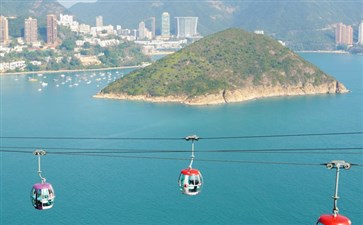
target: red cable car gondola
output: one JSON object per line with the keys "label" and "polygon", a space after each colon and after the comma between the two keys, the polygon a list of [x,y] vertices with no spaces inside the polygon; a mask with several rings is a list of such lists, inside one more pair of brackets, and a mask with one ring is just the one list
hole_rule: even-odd
{"label": "red cable car gondola", "polygon": [[325,225],[351,225],[351,223],[350,219],[342,215],[336,214],[338,215],[327,214],[325,214],[320,216],[316,224],[316,225],[320,224]]}
{"label": "red cable car gondola", "polygon": [[191,160],[190,164],[188,168],[182,170],[179,177],[178,184],[182,193],[190,196],[199,194],[200,193],[202,189],[203,179],[202,175],[199,170],[195,169],[192,168],[193,161],[195,156],[194,155],[194,141],[199,139],[196,135],[192,135],[194,136],[190,136],[186,137],[186,140],[192,140],[192,153]]}
{"label": "red cable car gondola", "polygon": [[334,201],[333,212],[333,214],[327,214],[321,215],[316,223],[316,225],[320,225],[318,224],[325,225],[351,225],[351,223],[350,219],[342,215],[338,214],[339,210],[337,206],[337,200],[339,199],[338,194],[339,178],[339,174],[340,168],[349,169],[350,169],[351,164],[344,162],[346,161],[333,161],[331,162],[326,164],[327,168],[329,169],[336,168],[335,192],[335,193],[333,197]]}
{"label": "red cable car gondola", "polygon": [[41,176],[40,163],[40,156],[44,155],[47,153],[43,150],[36,150],[33,154],[38,156],[38,174],[41,179],[41,183],[37,183],[33,185],[30,196],[33,207],[39,210],[42,210],[52,208],[54,203],[55,195],[54,190],[51,184],[46,182],[45,178]]}

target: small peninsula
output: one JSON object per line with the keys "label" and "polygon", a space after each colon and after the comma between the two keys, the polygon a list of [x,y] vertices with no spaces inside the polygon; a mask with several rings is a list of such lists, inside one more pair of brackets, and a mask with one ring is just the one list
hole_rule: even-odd
{"label": "small peninsula", "polygon": [[290,50],[271,38],[263,35],[251,33],[243,30],[233,28],[206,37],[173,54],[169,55],[149,66],[134,71],[122,78],[115,81],[98,93],[95,97],[156,102],[174,102],[192,105],[203,105],[229,103],[268,97],[321,94],[332,94],[348,92],[347,88],[340,82],[325,73]]}

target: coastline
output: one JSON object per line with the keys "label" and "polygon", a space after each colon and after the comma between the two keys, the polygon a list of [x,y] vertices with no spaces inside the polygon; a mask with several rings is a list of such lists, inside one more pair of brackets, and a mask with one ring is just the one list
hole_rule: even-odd
{"label": "coastline", "polygon": [[111,93],[107,94],[100,92],[92,97],[97,98],[114,99],[121,100],[140,101],[158,103],[176,103],[194,106],[201,106],[223,104],[244,102],[257,99],[273,97],[298,96],[328,94],[335,94],[348,93],[349,91],[344,85],[336,81],[316,86],[311,85],[301,86],[284,87],[280,86],[255,86],[242,89],[232,90],[222,90],[218,93],[212,94],[207,94],[199,96],[172,96],[158,97],[146,95],[138,95],[134,96],[123,93],[115,94]]}
{"label": "coastline", "polygon": [[0,73],[0,76],[13,75],[20,75],[35,74],[39,74],[62,73],[79,72],[98,71],[116,70],[123,69],[140,68],[144,67],[142,65],[138,65],[136,66],[130,66],[112,67],[103,68],[91,69],[84,69],[66,70],[51,70],[35,71],[17,72],[4,73]]}
{"label": "coastline", "polygon": [[301,51],[293,51],[296,53],[317,53],[332,54],[350,54],[350,52],[341,50],[305,50]]}

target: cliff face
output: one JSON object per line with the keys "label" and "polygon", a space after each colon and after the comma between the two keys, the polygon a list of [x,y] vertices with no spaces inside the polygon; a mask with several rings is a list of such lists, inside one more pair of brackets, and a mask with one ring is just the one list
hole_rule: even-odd
{"label": "cliff face", "polygon": [[112,83],[98,94],[98,97],[114,97],[122,99],[141,100],[157,102],[179,102],[193,105],[230,103],[265,97],[331,93],[343,93],[348,91],[344,85],[278,43],[270,38],[236,29],[231,29],[207,37],[175,53],[160,60],[148,67],[135,71]]}

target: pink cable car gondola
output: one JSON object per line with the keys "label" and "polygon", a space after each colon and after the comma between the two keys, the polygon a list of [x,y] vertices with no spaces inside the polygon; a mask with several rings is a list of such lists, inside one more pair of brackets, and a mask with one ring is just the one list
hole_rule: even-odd
{"label": "pink cable car gondola", "polygon": [[40,163],[40,156],[44,155],[47,153],[43,150],[36,150],[33,154],[38,156],[38,175],[39,175],[41,179],[41,183],[37,183],[33,185],[30,196],[33,207],[39,210],[49,209],[53,207],[54,203],[55,195],[54,190],[51,184],[46,182],[45,178],[41,176]]}
{"label": "pink cable car gondola", "polygon": [[186,140],[192,140],[192,153],[191,160],[190,164],[188,168],[182,170],[179,177],[178,184],[182,193],[190,196],[199,194],[200,193],[202,189],[203,179],[202,175],[199,170],[195,169],[192,168],[193,161],[195,156],[194,155],[194,141],[198,140],[198,138],[200,138],[195,135],[191,136],[186,137]]}
{"label": "pink cable car gondola", "polygon": [[337,206],[337,200],[339,199],[338,195],[339,175],[340,168],[343,168],[347,170],[350,169],[351,165],[350,164],[345,162],[346,161],[333,161],[331,162],[326,164],[327,168],[329,169],[336,168],[335,192],[335,193],[333,197],[334,201],[333,212],[333,214],[327,214],[321,215],[316,223],[316,225],[351,225],[351,223],[350,219],[342,215],[338,214],[339,210]]}

